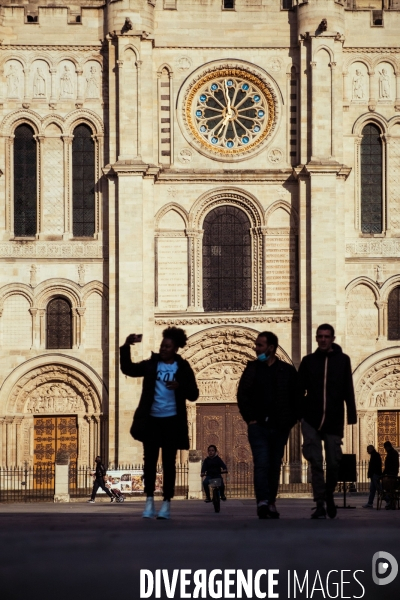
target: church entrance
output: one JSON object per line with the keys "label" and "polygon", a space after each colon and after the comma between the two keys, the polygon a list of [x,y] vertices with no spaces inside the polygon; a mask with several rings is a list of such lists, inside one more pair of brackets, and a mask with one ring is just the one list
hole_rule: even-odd
{"label": "church entrance", "polygon": [[48,476],[40,477],[40,467],[43,467],[43,473],[50,472],[48,468],[54,465],[57,453],[60,449],[68,452],[70,456],[70,487],[76,487],[77,466],[78,452],[78,439],[77,416],[60,416],[34,416],[34,467],[38,475],[37,485],[49,487],[55,483],[48,481]]}
{"label": "church entrance", "polygon": [[201,450],[203,460],[207,455],[207,448],[211,443],[217,446],[221,459],[227,464],[230,484],[236,485],[238,477],[251,475],[253,468],[252,455],[247,436],[247,426],[240,414],[237,405],[232,403],[225,404],[198,404],[196,408],[196,447]]}
{"label": "church entrance", "polygon": [[400,449],[400,411],[393,410],[391,411],[378,411],[378,451],[384,459],[385,453],[383,445],[385,441],[390,441],[396,449]]}

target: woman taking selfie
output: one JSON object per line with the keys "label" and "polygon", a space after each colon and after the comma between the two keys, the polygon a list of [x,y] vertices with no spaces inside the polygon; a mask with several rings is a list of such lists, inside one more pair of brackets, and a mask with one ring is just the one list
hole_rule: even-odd
{"label": "woman taking selfie", "polygon": [[152,518],[156,516],[154,501],[157,462],[160,447],[162,451],[163,477],[163,502],[157,516],[158,519],[170,519],[170,501],[174,494],[176,469],[175,467],[177,449],[189,449],[189,443],[186,404],[186,400],[196,401],[199,395],[194,373],[188,362],[176,352],[187,344],[187,336],[182,329],[171,327],[163,331],[163,337],[158,354],[152,353],[151,358],[134,364],[130,356],[130,345],[141,342],[142,335],[131,334],[127,337],[124,345],[120,347],[120,359],[121,371],[126,375],[132,377],[143,377],[142,393],[138,407],[135,412],[131,433],[134,438],[144,443],[144,490],[147,497],[143,518]]}

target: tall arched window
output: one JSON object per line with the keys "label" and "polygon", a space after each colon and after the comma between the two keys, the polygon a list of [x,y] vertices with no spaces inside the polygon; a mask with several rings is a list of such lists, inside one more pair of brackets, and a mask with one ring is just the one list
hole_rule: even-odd
{"label": "tall arched window", "polygon": [[32,237],[36,235],[37,229],[37,149],[32,128],[26,124],[22,124],[15,129],[14,148],[14,155],[13,159],[14,167],[13,187],[14,197],[14,235],[18,237]]}
{"label": "tall arched window", "polygon": [[93,237],[95,230],[95,149],[91,130],[87,125],[81,124],[75,128],[72,146],[73,191],[73,235],[76,237]]}
{"label": "tall arched window", "polygon": [[72,316],[71,305],[65,298],[57,297],[50,301],[47,306],[47,348],[52,349],[63,348],[65,349],[72,348]]}
{"label": "tall arched window", "polygon": [[382,149],[381,130],[375,125],[370,123],[364,127],[362,132],[361,151],[361,231],[364,233],[382,233],[383,229],[383,200],[382,177]]}
{"label": "tall arched window", "polygon": [[251,271],[251,248],[250,225],[249,219],[243,211],[233,206],[221,206],[211,211],[204,220],[203,255],[203,302],[205,311],[238,311],[251,309],[252,286]]}
{"label": "tall arched window", "polygon": [[389,296],[388,301],[388,340],[400,340],[400,285],[392,290]]}

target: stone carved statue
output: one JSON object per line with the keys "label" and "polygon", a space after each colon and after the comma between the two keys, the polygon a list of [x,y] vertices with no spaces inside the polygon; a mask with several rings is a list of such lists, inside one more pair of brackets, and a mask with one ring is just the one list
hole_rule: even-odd
{"label": "stone carved statue", "polygon": [[390,84],[391,84],[389,75],[386,68],[382,68],[382,71],[380,72],[379,83],[379,98],[385,100],[390,99],[391,95]]}
{"label": "stone carved statue", "polygon": [[87,82],[86,93],[86,98],[98,98],[99,96],[99,88],[97,72],[95,66],[91,66],[90,69],[90,73],[89,77],[86,78]]}
{"label": "stone carved statue", "polygon": [[364,76],[362,72],[358,69],[357,69],[353,78],[353,99],[356,100],[362,99],[365,97],[364,86]]}
{"label": "stone carved statue", "polygon": [[35,98],[44,98],[46,94],[46,82],[42,69],[38,67],[34,77],[33,88],[33,94]]}
{"label": "stone carved statue", "polygon": [[64,67],[64,71],[61,77],[60,82],[60,96],[63,97],[71,97],[73,94],[73,84],[69,68],[66,64]]}
{"label": "stone carved statue", "polygon": [[19,79],[18,74],[16,70],[15,65],[11,64],[9,73],[6,78],[7,78],[7,96],[10,98],[19,98]]}

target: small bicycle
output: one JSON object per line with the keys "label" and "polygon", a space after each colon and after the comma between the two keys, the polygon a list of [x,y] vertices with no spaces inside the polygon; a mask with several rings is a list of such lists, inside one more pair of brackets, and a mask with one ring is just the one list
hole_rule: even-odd
{"label": "small bicycle", "polygon": [[221,478],[214,478],[209,480],[208,484],[212,491],[212,501],[214,508],[215,512],[218,513],[220,512],[220,489],[222,481]]}

